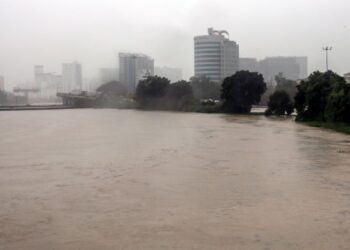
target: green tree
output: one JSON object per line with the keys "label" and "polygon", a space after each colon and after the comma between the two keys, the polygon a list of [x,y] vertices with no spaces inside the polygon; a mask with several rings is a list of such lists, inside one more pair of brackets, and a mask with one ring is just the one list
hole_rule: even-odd
{"label": "green tree", "polygon": [[343,78],[331,71],[323,73],[317,71],[312,73],[308,78],[300,83],[297,88],[297,93],[295,97],[295,107],[298,113],[297,120],[309,120],[326,121],[326,114],[325,112],[328,100],[332,92],[335,91],[335,87],[339,84],[344,86],[345,82],[344,78]]}
{"label": "green tree", "polygon": [[127,87],[119,82],[117,81],[112,81],[101,85],[98,89],[97,87],[97,92],[99,92],[107,96],[126,96],[127,94]]}
{"label": "green tree", "polygon": [[205,76],[200,76],[202,77],[192,77],[190,80],[190,85],[192,86],[193,92],[194,97],[199,100],[208,99],[219,100],[220,98],[220,94],[221,88],[220,84],[217,83],[210,80],[211,79]]}
{"label": "green tree", "polygon": [[350,85],[343,82],[337,82],[339,83],[335,84],[332,90],[327,99],[327,104],[325,108],[325,114],[324,116],[326,121],[331,122],[344,122],[349,123],[350,121]]}
{"label": "green tree", "polygon": [[268,105],[269,97],[274,93],[275,89],[275,87],[271,85],[267,85],[267,88],[264,94],[262,95],[259,105],[266,106]]}
{"label": "green tree", "polygon": [[169,109],[176,110],[180,110],[184,108],[187,105],[191,104],[193,101],[193,93],[191,85],[186,81],[180,81],[169,85],[166,95],[167,99],[167,106]]}
{"label": "green tree", "polygon": [[286,91],[282,90],[277,90],[270,96],[268,104],[268,108],[265,113],[267,115],[277,115],[275,116],[289,115],[292,113],[294,109],[293,104],[289,95]]}
{"label": "green tree", "polygon": [[170,82],[167,78],[156,76],[148,76],[147,78],[140,81],[136,89],[136,93],[135,98],[140,108],[162,108],[162,102],[164,98],[168,88],[170,84]]}
{"label": "green tree", "polygon": [[260,101],[262,95],[266,90],[266,84],[261,74],[254,72],[244,71],[240,71],[230,77],[227,77],[224,81],[222,85],[222,90],[221,97],[223,101],[223,111],[231,113],[248,113],[251,111],[252,105],[257,105]]}
{"label": "green tree", "polygon": [[297,82],[292,80],[287,79],[283,76],[282,72],[275,77],[275,80],[277,84],[275,89],[278,90],[282,90],[288,93],[289,97],[292,99],[294,99],[297,92]]}

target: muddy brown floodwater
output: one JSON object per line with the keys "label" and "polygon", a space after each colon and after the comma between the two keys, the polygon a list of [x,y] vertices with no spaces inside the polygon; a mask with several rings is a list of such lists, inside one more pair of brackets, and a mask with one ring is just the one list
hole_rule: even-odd
{"label": "muddy brown floodwater", "polygon": [[350,137],[326,130],[312,128],[297,124],[290,120],[271,120],[258,116],[233,116],[185,113],[147,112],[87,109],[79,110],[0,112],[0,249],[70,250],[83,249],[255,249],[263,250],[274,249],[350,249]]}

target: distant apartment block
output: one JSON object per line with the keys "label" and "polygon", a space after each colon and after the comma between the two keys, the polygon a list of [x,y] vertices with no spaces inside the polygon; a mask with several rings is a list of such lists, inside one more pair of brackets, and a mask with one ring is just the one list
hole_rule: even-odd
{"label": "distant apartment block", "polygon": [[155,67],[155,75],[168,78],[171,82],[172,83],[183,80],[182,73],[182,69],[177,68],[163,67]]}
{"label": "distant apartment block", "polygon": [[268,57],[264,59],[259,61],[254,58],[240,58],[240,70],[245,70],[258,72],[262,74],[264,78],[267,83],[273,83],[276,75],[281,73],[287,78],[291,80],[297,80],[304,79],[308,77],[308,57]]}
{"label": "distant apartment block", "polygon": [[5,91],[5,81],[3,76],[0,76],[0,91]]}
{"label": "distant apartment block", "polygon": [[72,62],[74,63],[64,63],[62,66],[62,92],[66,92],[66,93],[77,90],[82,90],[83,88],[83,84],[82,69],[81,65],[77,62]]}
{"label": "distant apartment block", "polygon": [[57,92],[60,87],[62,83],[62,76],[54,73],[49,73],[44,71],[44,66],[42,65],[37,65],[35,66],[34,67],[34,71],[35,87],[40,90],[39,91],[38,97],[43,98],[52,98],[56,97]]}
{"label": "distant apartment block", "polygon": [[217,31],[212,28],[208,28],[208,35],[196,36],[194,39],[194,56],[195,76],[206,76],[210,78],[214,81],[220,82],[225,78],[232,75],[239,70],[239,46],[236,42],[229,40],[229,33],[226,31]]}
{"label": "distant apartment block", "polygon": [[246,70],[252,72],[258,72],[259,70],[259,64],[256,58],[240,58],[239,61],[239,69],[242,70]]}
{"label": "distant apartment block", "polygon": [[308,71],[308,57],[304,56],[300,57],[294,57],[294,58],[299,66],[299,79],[305,79],[309,76]]}
{"label": "distant apartment block", "polygon": [[154,59],[148,56],[143,54],[129,53],[119,53],[119,81],[124,84],[128,87],[128,91],[132,93],[135,92],[137,86],[139,82],[143,78],[148,75],[154,75]]}
{"label": "distant apartment block", "polygon": [[101,68],[99,72],[99,79],[101,84],[102,84],[113,81],[118,81],[119,79],[119,69],[115,68]]}

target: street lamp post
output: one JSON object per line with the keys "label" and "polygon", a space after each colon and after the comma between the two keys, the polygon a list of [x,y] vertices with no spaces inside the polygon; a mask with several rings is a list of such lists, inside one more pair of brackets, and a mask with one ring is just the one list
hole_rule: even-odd
{"label": "street lamp post", "polygon": [[329,61],[328,56],[329,58],[329,52],[332,51],[333,48],[328,46],[327,46],[322,49],[325,51],[326,55],[326,69],[328,72],[329,68]]}

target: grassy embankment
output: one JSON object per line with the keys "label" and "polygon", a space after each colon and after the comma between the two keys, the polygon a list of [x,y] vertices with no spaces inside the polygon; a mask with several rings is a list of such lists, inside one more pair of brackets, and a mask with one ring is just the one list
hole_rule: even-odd
{"label": "grassy embankment", "polygon": [[330,129],[338,132],[350,135],[350,124],[344,123],[337,123],[325,122],[314,121],[310,122],[302,122],[310,126],[314,127]]}

